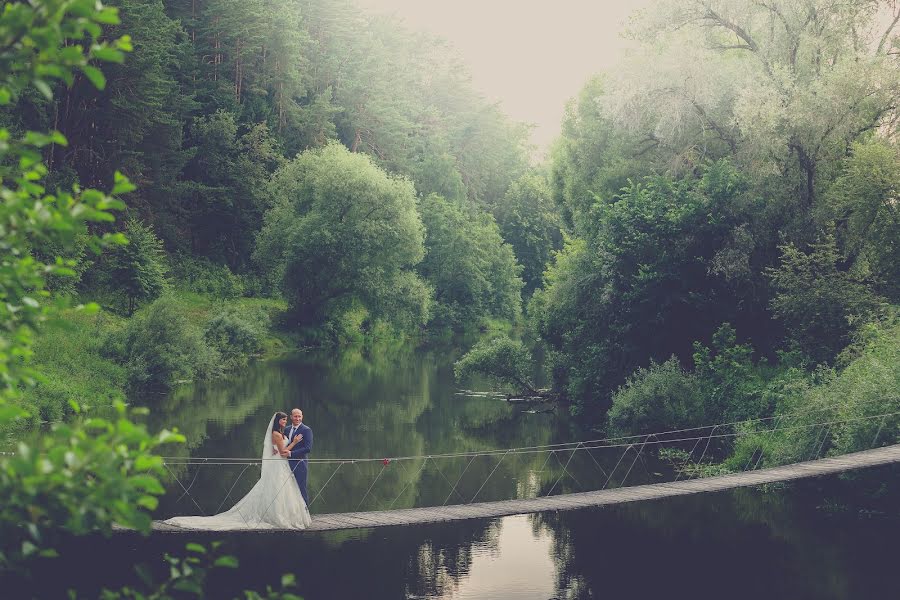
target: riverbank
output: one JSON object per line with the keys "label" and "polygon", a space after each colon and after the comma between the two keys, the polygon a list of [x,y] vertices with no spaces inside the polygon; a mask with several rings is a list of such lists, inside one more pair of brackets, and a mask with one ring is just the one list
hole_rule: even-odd
{"label": "riverbank", "polygon": [[[215,377],[245,366],[251,360],[271,358],[297,347],[296,335],[278,328],[278,317],[287,307],[282,300],[255,298],[224,299],[192,292],[176,291],[128,318],[103,309],[93,312],[68,308],[58,318],[46,323],[35,339],[31,364],[35,372],[36,384],[24,390],[22,404],[31,416],[20,424],[23,429],[44,422],[63,421],[73,413],[72,400],[85,409],[102,411],[118,400],[124,401],[143,387],[167,388],[197,378]],[[192,353],[178,352],[177,340],[166,339],[166,332],[153,329],[153,315],[161,312],[180,338],[189,342],[182,350],[191,350],[190,343],[205,345]],[[160,364],[150,365],[163,352],[180,361],[182,369],[165,371]],[[151,378],[141,381],[137,371],[150,371]],[[136,339],[136,329],[143,329],[142,339]],[[199,371],[193,363],[203,362],[203,369]],[[184,379],[185,373],[193,373],[196,377]]]}

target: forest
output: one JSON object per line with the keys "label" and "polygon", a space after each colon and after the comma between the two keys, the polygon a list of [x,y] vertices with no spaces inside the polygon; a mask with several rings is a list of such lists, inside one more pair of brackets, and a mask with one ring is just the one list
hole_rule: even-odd
{"label": "forest", "polygon": [[[844,422],[828,432],[827,452],[842,453],[900,440],[900,417],[864,418],[893,411],[900,394],[900,35],[900,7],[890,1],[675,0],[656,4],[634,16],[628,32],[636,48],[617,66],[589,80],[567,106],[561,135],[539,164],[525,126],[480,95],[452,46],[342,0],[45,0],[5,3],[0,22],[0,172],[2,183],[0,294],[0,433],[21,451],[3,464],[0,487],[10,500],[0,513],[0,568],[51,556],[55,532],[81,533],[117,522],[147,528],[159,486],[154,447],[180,438],[170,431],[152,435],[133,423],[127,399],[238,369],[251,360],[302,347],[373,345],[385,340],[419,341],[466,332],[482,335],[456,369],[493,375],[516,391],[533,391],[532,373],[545,369],[552,393],[583,425],[622,435],[799,414],[810,422],[839,416]],[[780,464],[817,441],[808,430],[738,441],[723,464],[737,465],[761,448],[761,464]],[[72,423],[72,459],[60,452],[47,468],[26,433],[46,421]],[[87,469],[106,445],[125,448],[116,461],[97,470],[95,488],[40,480],[41,470]],[[76,425],[85,406],[116,406],[114,413]],[[34,511],[35,498],[56,497],[56,511]]]}

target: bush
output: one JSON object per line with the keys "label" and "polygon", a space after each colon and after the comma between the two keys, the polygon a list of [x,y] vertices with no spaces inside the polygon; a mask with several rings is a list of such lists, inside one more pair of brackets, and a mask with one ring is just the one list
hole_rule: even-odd
{"label": "bush", "polygon": [[213,375],[220,370],[221,358],[216,350],[207,344],[201,331],[186,317],[182,308],[176,300],[169,296],[164,296],[134,316],[121,334],[111,336],[108,344],[107,353],[126,366],[128,373],[128,386],[135,390],[171,387],[175,383]]}
{"label": "bush", "polygon": [[769,413],[771,408],[762,392],[764,384],[760,369],[753,365],[751,345],[737,344],[735,330],[726,322],[714,334],[709,348],[695,342],[693,358],[695,368],[694,373],[699,384],[698,391],[702,398],[706,417],[712,422],[721,419],[728,422],[759,417]]}
{"label": "bush", "polygon": [[846,367],[830,384],[824,391],[829,403],[841,405],[838,411],[839,419],[846,421],[834,432],[834,447],[839,454],[900,442],[900,416],[895,414],[882,418],[873,417],[897,412],[900,400],[900,322],[895,319],[887,324],[872,324],[866,327],[862,333],[860,342],[849,349],[849,353],[853,355]]}
{"label": "bush", "polygon": [[203,258],[181,255],[174,262],[173,274],[176,281],[176,286],[183,290],[212,296],[223,299],[235,298],[244,295],[246,286],[241,276],[234,274],[226,265],[218,264]]}
{"label": "bush", "polygon": [[674,356],[662,364],[651,363],[649,368],[640,368],[620,387],[613,394],[612,406],[609,412],[609,420],[612,430],[621,434],[635,434],[666,431],[705,424],[705,409],[697,378],[693,375],[684,371]]}
{"label": "bush", "polygon": [[240,312],[237,308],[229,307],[208,321],[205,328],[204,337],[209,347],[217,351],[221,359],[223,367],[227,369],[245,365],[250,356],[258,354],[262,351],[268,323],[268,316],[260,310]]}
{"label": "bush", "polygon": [[533,369],[533,362],[531,354],[522,342],[503,336],[479,342],[454,365],[454,373],[459,380],[476,373],[488,376],[503,385],[517,392],[535,392],[535,387],[531,380],[530,375]]}

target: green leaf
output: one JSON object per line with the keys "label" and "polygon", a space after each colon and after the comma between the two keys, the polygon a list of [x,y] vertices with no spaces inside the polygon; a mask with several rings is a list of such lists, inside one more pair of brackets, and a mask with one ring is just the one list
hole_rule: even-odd
{"label": "green leaf", "polygon": [[138,506],[140,506],[148,510],[152,511],[157,508],[159,503],[158,499],[152,496],[141,496],[137,501]]}
{"label": "green leaf", "polygon": [[117,195],[127,193],[135,190],[138,188],[131,183],[127,177],[117,170],[114,175],[114,186],[111,193]]}
{"label": "green leaf", "polygon": [[119,64],[124,62],[124,53],[115,49],[107,47],[99,47],[91,50],[91,56],[96,59],[107,62],[119,63]]}
{"label": "green leaf", "polygon": [[233,556],[228,555],[217,558],[213,565],[214,567],[233,568],[237,568],[239,565],[238,559]]}
{"label": "green leaf", "polygon": [[98,90],[102,90],[105,89],[106,83],[106,79],[102,72],[97,68],[90,65],[81,66],[82,71],[85,75]]}
{"label": "green leaf", "polygon": [[40,79],[35,79],[33,83],[39,92],[48,100],[52,100],[53,96],[52,91],[50,87],[47,83]]}
{"label": "green leaf", "polygon": [[142,489],[148,493],[160,495],[164,493],[164,489],[157,479],[151,475],[142,474],[133,476],[130,479],[131,485],[137,488]]}
{"label": "green leaf", "polygon": [[53,130],[50,134],[50,138],[53,143],[63,146],[68,146],[68,142],[65,136],[61,132]]}
{"label": "green leaf", "polygon": [[207,554],[206,548],[202,545],[197,543],[188,543],[186,546],[186,550],[197,553],[202,554]]}
{"label": "green leaf", "polygon": [[94,20],[99,23],[106,25],[115,25],[120,23],[118,15],[118,9],[113,7],[105,7],[99,12],[94,14]]}
{"label": "green leaf", "polygon": [[0,423],[7,423],[12,421],[15,419],[28,416],[27,412],[21,408],[13,405],[5,404],[0,404]]}

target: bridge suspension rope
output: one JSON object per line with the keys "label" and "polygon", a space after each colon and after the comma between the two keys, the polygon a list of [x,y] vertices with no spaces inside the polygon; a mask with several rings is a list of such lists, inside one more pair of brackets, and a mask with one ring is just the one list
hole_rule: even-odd
{"label": "bridge suspension rope", "polygon": [[[425,455],[372,458],[331,458],[309,459],[310,464],[335,466],[324,482],[318,487],[310,503],[311,507],[324,498],[323,494],[345,465],[355,465],[355,475],[365,480],[364,467],[381,463],[362,493],[349,507],[358,512],[366,502],[391,510],[427,469],[431,468],[450,489],[440,506],[445,506],[455,496],[465,505],[476,501],[507,458],[548,454],[540,469],[532,474],[538,481],[535,497],[551,497],[555,492],[566,493],[559,485],[568,478],[581,489],[585,487],[570,467],[577,455],[586,455],[603,477],[596,483],[599,489],[606,490],[612,483],[617,487],[625,487],[637,464],[641,463],[646,475],[650,476],[644,457],[648,448],[692,446],[685,454],[694,471],[682,463],[672,484],[678,481],[685,475],[689,478],[703,477],[703,462],[714,442],[734,441],[746,437],[756,436],[759,442],[753,446],[742,471],[753,471],[759,468],[766,454],[763,440],[777,432],[786,433],[801,431],[816,432],[806,450],[800,449],[790,460],[819,459],[835,425],[878,420],[879,426],[871,444],[875,447],[889,417],[900,417],[900,410],[870,415],[796,423],[797,419],[828,411],[807,410],[778,416],[629,436],[611,437],[567,443]],[[261,458],[165,457],[166,469],[171,467],[243,466],[239,479],[251,464],[261,465]],[[498,459],[487,475],[472,485],[468,495],[461,490],[461,483],[475,461],[480,458]],[[405,484],[382,501],[383,490],[375,494],[379,484],[395,462],[402,471]],[[603,467],[594,455],[594,451],[617,450],[618,457],[611,469]],[[461,459],[465,464],[454,481],[439,464]],[[558,469],[542,490],[539,482],[542,474],[554,458]],[[197,476],[196,472],[190,485],[178,484],[185,495],[199,508],[190,491]],[[236,487],[235,481],[219,506],[219,510]],[[413,472],[403,464],[422,461]],[[702,444],[703,449],[698,460],[692,459]],[[616,479],[616,472],[628,465],[621,477]],[[626,463],[629,452],[635,455]],[[346,503],[350,499],[342,496],[340,500]]]}

